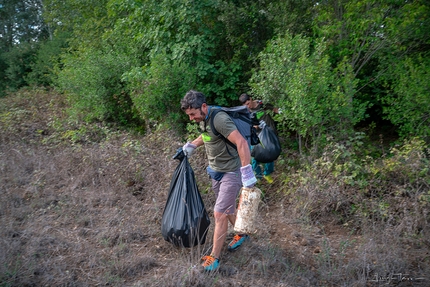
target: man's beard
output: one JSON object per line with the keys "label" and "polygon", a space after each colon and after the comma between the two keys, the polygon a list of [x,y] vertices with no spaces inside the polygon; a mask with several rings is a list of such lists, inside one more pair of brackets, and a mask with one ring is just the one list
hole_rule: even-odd
{"label": "man's beard", "polygon": [[203,122],[205,120],[206,116],[206,114],[200,109],[199,108],[200,114],[200,116],[198,120],[200,120],[197,122]]}

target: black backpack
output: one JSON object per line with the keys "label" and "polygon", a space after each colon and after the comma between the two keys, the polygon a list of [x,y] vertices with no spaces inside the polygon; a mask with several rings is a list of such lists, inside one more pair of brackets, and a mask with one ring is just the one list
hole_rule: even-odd
{"label": "black backpack", "polygon": [[237,150],[237,147],[217,131],[214,126],[213,121],[216,114],[221,111],[226,112],[234,122],[238,130],[247,141],[249,145],[256,145],[260,142],[254,125],[259,125],[258,120],[255,119],[253,114],[248,110],[247,106],[237,106],[235,107],[213,107],[212,115],[209,121],[210,128],[215,135],[222,138],[226,144],[228,144],[236,150]]}

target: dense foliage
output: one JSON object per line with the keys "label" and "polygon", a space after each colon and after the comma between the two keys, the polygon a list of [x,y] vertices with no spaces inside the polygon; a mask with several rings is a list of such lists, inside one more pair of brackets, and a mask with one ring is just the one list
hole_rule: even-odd
{"label": "dense foliage", "polygon": [[430,139],[430,116],[429,55],[430,6],[428,1],[372,0],[355,1],[255,0],[251,1],[211,0],[194,1],[162,0],[113,0],[93,1],[69,0],[60,2],[51,0],[7,1],[1,0],[0,5],[0,70],[2,95],[28,85],[54,86],[64,93],[73,105],[72,116],[89,121],[108,121],[125,126],[135,126],[144,121],[146,130],[158,123],[181,124],[187,120],[177,107],[180,99],[188,89],[197,89],[207,94],[209,102],[220,105],[236,105],[238,96],[244,92],[251,92],[255,97],[274,103],[284,111],[276,117],[283,134],[294,133],[299,140],[299,149],[320,151],[329,136],[342,140],[349,137],[356,127],[379,129],[388,122],[402,139],[417,135],[428,143]]}
{"label": "dense foliage", "polygon": [[[207,277],[190,284],[202,254],[191,260],[151,242],[159,240],[159,217],[173,166],[171,156],[186,136],[195,136],[198,132],[179,108],[179,100],[189,88],[204,91],[210,104],[237,105],[239,95],[245,92],[279,107],[281,112],[274,115],[284,150],[276,162],[275,182],[271,185],[259,182],[265,197],[262,208],[265,219],[263,231],[242,258],[231,260],[240,271],[231,276],[211,278],[221,286],[255,280],[257,286],[283,282],[288,285],[365,286],[374,275],[417,272],[416,278],[429,274],[430,138],[430,4],[428,0],[199,0],[0,0],[0,182],[4,183],[0,212],[5,226],[0,247],[0,281],[7,285],[84,285],[90,282],[99,285],[124,286],[125,279],[139,285],[200,286],[208,283]],[[341,240],[338,250],[332,243],[314,245],[312,241],[282,226],[303,223],[304,235],[314,228],[316,242],[328,239],[327,223],[348,228],[350,233]],[[199,186],[209,189],[202,150],[194,156]],[[136,229],[136,222],[145,222],[145,232]],[[145,138],[122,129],[148,133]],[[142,249],[149,261],[142,261]],[[354,253],[344,252],[349,245]]]}

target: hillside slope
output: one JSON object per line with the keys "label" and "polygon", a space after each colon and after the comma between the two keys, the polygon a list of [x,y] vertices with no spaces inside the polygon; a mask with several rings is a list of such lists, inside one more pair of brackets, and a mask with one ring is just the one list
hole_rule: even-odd
{"label": "hillside slope", "polygon": [[[174,131],[160,130],[141,137],[98,124],[81,124],[68,120],[64,112],[67,105],[61,96],[51,91],[36,89],[22,91],[16,95],[0,100],[0,226],[0,286],[267,286],[429,286],[430,268],[429,239],[424,236],[400,236],[388,226],[341,223],[336,217],[322,217],[317,220],[306,220],[292,204],[295,194],[286,191],[282,181],[286,168],[277,162],[274,184],[258,183],[264,194],[256,226],[257,232],[248,243],[234,253],[223,252],[221,259],[221,271],[214,273],[204,273],[200,267],[200,257],[211,250],[213,223],[206,244],[191,249],[177,248],[163,240],[160,231],[160,223],[172,174],[178,163],[170,157],[183,142]],[[214,198],[205,172],[206,160],[202,149],[190,161],[196,175],[196,179],[208,212],[212,217]],[[233,235],[231,226],[227,241]]]}

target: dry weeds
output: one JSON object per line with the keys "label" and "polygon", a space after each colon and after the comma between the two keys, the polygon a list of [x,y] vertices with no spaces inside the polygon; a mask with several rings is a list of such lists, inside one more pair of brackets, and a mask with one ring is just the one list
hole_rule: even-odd
{"label": "dry weeds", "polygon": [[[13,97],[0,100],[0,180],[1,184],[0,211],[0,286],[266,286],[428,286],[430,275],[429,240],[419,236],[402,237],[389,225],[373,225],[365,223],[349,229],[325,213],[317,220],[305,220],[282,190],[281,175],[285,170],[278,164],[274,185],[259,184],[265,195],[259,209],[258,231],[243,249],[231,253],[223,252],[221,270],[215,273],[205,273],[199,268],[201,256],[211,249],[211,233],[205,245],[187,249],[176,248],[162,239],[160,222],[172,173],[178,163],[170,158],[183,141],[174,131],[160,129],[144,137],[135,136],[126,132],[110,130],[101,137],[102,128],[85,137],[71,138],[80,127],[67,121],[64,115],[65,104],[61,95],[36,89],[24,91]],[[212,215],[213,198],[205,172],[205,160],[203,151],[199,151],[191,161],[208,213]]]}

